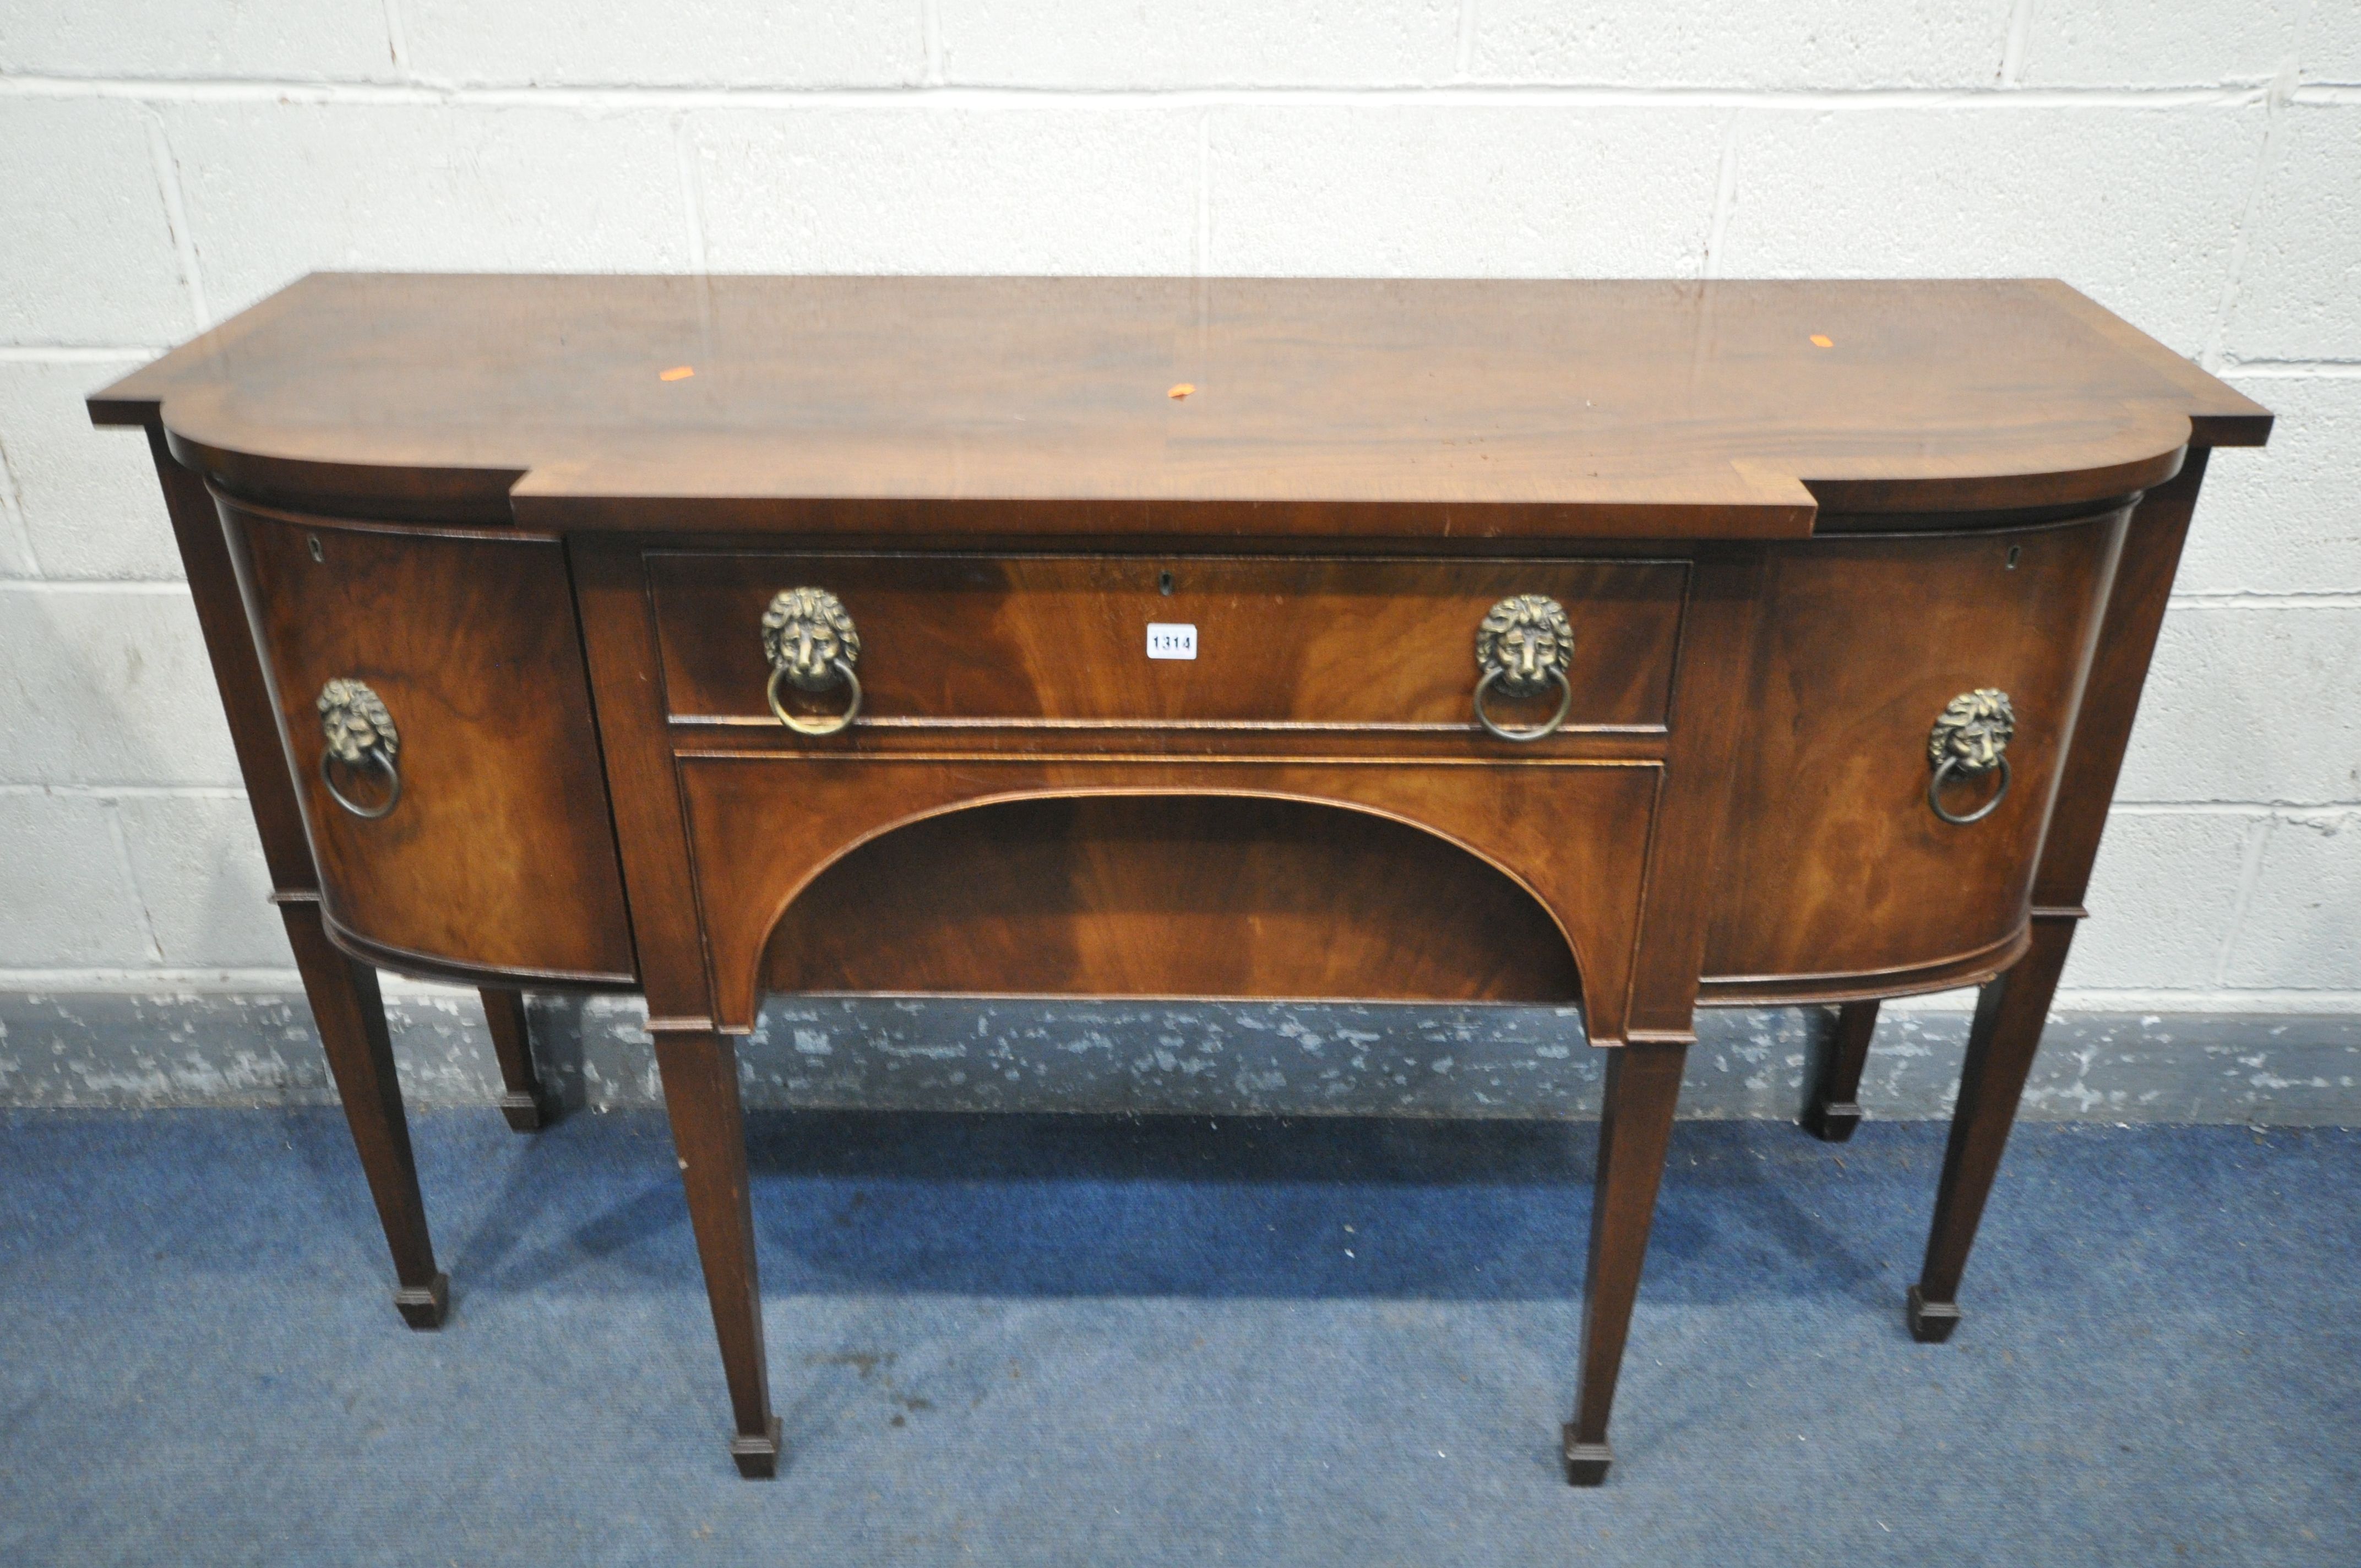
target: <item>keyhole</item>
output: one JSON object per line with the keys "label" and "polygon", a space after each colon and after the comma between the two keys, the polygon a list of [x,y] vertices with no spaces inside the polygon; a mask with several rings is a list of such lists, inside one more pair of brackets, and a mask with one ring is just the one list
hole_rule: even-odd
{"label": "keyhole", "polygon": [[1170,597],[1174,591],[1174,578],[1172,573],[1167,571],[1159,573],[1158,584],[1159,594],[1165,597]]}
{"label": "keyhole", "polygon": [[2008,549],[2005,560],[2005,568],[2013,570],[2017,566],[2021,552],[2021,546],[2013,545]]}
{"label": "keyhole", "polygon": [[324,563],[324,558],[322,542],[317,534],[307,535],[308,551],[312,559],[316,563]]}

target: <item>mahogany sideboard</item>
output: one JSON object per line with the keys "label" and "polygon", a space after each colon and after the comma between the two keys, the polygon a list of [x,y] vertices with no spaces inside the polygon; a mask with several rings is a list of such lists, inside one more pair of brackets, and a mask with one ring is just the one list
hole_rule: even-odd
{"label": "mahogany sideboard", "polygon": [[1880,997],[1982,983],[1910,1332],[1938,1341],[1956,1327],[1960,1277],[2074,927],[2209,449],[2263,442],[2270,414],[2063,285],[2050,281],[1618,282],[314,275],[90,399],[93,420],[147,430],[289,935],[391,1250],[404,1320],[433,1328],[445,1310],[374,973],[380,967],[481,987],[518,1126],[539,1124],[522,992],[596,988],[643,993],[746,1474],[775,1470],[735,1045],[770,992],[1332,998],[1572,1004],[1607,1061],[1568,1479],[1595,1484],[1697,1006],[1839,1003],[1805,1118],[1823,1137],[1845,1136]]}

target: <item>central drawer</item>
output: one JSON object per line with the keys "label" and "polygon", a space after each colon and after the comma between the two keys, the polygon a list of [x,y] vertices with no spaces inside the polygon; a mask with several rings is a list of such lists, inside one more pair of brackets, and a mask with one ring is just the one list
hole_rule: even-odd
{"label": "central drawer", "polygon": [[[765,699],[771,668],[761,624],[776,593],[819,587],[839,598],[858,632],[862,725],[1078,725],[1477,731],[1474,709],[1478,629],[1494,605],[1515,595],[1543,595],[1563,606],[1572,635],[1563,730],[1653,730],[1664,727],[1689,571],[1685,562],[1655,560],[1304,558],[945,554],[650,552],[647,565],[670,715],[682,722],[774,724]],[[1547,719],[1562,694],[1496,700],[1494,717],[1518,726]]]}

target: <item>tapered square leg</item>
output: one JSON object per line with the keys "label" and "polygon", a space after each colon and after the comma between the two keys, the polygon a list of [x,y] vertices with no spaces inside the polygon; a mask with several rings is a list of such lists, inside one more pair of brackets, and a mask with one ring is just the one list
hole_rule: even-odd
{"label": "tapered square leg", "polygon": [[1816,1044],[1801,1124],[1827,1143],[1848,1141],[1863,1116],[1858,1102],[1859,1089],[1881,1003],[1871,1000],[1842,1004],[1833,1026]]}
{"label": "tapered square leg", "polygon": [[1601,1485],[1612,1462],[1607,1430],[1642,1271],[1686,1057],[1686,1042],[1635,1041],[1609,1050],[1603,1100],[1581,1335],[1581,1361],[1575,1418],[1562,1431],[1567,1481],[1576,1486]]}
{"label": "tapered square leg", "polygon": [[171,456],[159,418],[147,424],[149,444],[273,888],[327,1058],[396,1268],[396,1306],[412,1328],[436,1328],[448,1306],[448,1280],[435,1268],[375,971],[349,959],[327,940],[319,912],[317,876],[269,686],[262,668],[218,512],[203,477]]}
{"label": "tapered square leg", "polygon": [[533,1132],[557,1118],[555,1102],[538,1080],[532,1053],[529,1020],[522,992],[510,989],[486,988],[479,991],[505,1089],[499,1104],[513,1132]]}
{"label": "tapered square leg", "polygon": [[414,1330],[438,1328],[448,1308],[448,1280],[435,1266],[376,972],[332,946],[324,933],[316,900],[282,900],[281,914],[354,1141],[386,1235],[400,1288],[393,1299],[404,1321]]}
{"label": "tapered square leg", "polygon": [[677,1155],[733,1412],[735,1432],[730,1450],[742,1477],[773,1477],[783,1452],[779,1424],[770,1406],[743,1123],[734,1045],[729,1037],[708,1031],[655,1031],[656,1053]]}
{"label": "tapered square leg", "polygon": [[1959,1323],[1958,1289],[2004,1148],[2077,922],[2075,915],[2035,913],[2029,948],[2017,963],[1982,988],[1971,1028],[1922,1274],[1907,1296],[1907,1322],[1914,1338],[1927,1343],[1946,1340]]}

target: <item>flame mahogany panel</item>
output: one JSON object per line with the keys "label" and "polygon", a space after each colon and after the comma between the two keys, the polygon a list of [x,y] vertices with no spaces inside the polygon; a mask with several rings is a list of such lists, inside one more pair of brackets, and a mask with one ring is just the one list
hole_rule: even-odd
{"label": "flame mahogany panel", "polygon": [[[2121,509],[2079,523],[1966,534],[1830,539],[1770,549],[1749,723],[1733,762],[1730,825],[1706,970],[1715,1001],[1902,988],[1949,979],[1949,959],[1989,972],[2008,961],[2027,918],[2032,879],[2128,513]],[[1980,686],[2006,690],[2016,712],[2009,794],[1989,818],[1964,828],[1940,822],[1927,806],[1928,728],[1953,696]],[[1958,811],[1982,801],[1987,786],[1964,783],[1945,796]]]}
{"label": "flame mahogany panel", "polygon": [[1097,796],[1006,801],[933,816],[870,840],[825,869],[786,909],[763,951],[763,984],[777,992],[1232,996],[1578,1003],[1579,976],[1563,934],[1532,895],[1481,860],[1430,833],[1382,817],[1298,801],[1251,796]]}
{"label": "flame mahogany panel", "polygon": [[[1431,982],[1449,1000],[1482,988],[1530,987],[1540,973],[1524,916],[1506,933],[1506,959],[1470,964],[1475,973],[1438,976],[1433,966],[1466,938],[1440,937],[1437,959],[1385,974],[1369,960],[1423,922],[1502,907],[1470,871],[1423,847],[1389,861],[1374,850],[1403,841],[1374,828],[1322,827],[1295,863],[1354,879],[1332,891],[1360,923],[1337,950],[1303,912],[1308,893],[1278,894],[1281,866],[1241,868],[1252,837],[1279,823],[1304,828],[1338,807],[1372,813],[1446,839],[1449,854],[1477,857],[1482,876],[1512,878],[1563,931],[1593,1040],[1611,1044],[1623,1036],[1661,767],[1642,762],[1225,762],[986,756],[880,759],[774,751],[685,756],[679,769],[719,1026],[734,1032],[752,1028],[764,975],[806,958],[773,951],[774,926],[839,858],[895,830],[979,855],[974,880],[960,859],[928,869],[926,887],[874,889],[877,909],[848,919],[887,941],[887,914],[903,909],[925,923],[910,933],[917,960],[974,971],[980,956],[951,952],[965,939],[987,954],[1052,931],[1073,964],[1047,952],[1027,960],[1086,993],[1189,993],[1196,977],[1219,977],[1213,994],[1296,997],[1349,977],[1399,999]],[[1165,843],[1097,845],[1074,836],[1079,828],[1137,828],[1153,810],[1093,805],[999,819],[1069,843],[986,850],[980,839],[990,820],[926,827],[921,819],[1000,801],[1107,795],[1144,797],[1165,806]],[[1178,922],[1142,919],[1098,873],[1127,861],[1160,875],[1197,854],[1208,869]],[[960,936],[995,915],[988,899],[1030,855],[1035,869],[1068,881],[1024,894],[1011,929],[988,938]],[[834,985],[843,959],[832,944],[807,960]],[[869,863],[896,867],[917,850],[880,845]],[[840,902],[798,915],[796,927],[838,916]],[[1149,887],[1132,896],[1180,897],[1175,889]],[[1256,937],[1242,951],[1230,945],[1241,931]],[[1221,810],[1189,797],[1227,797]]]}
{"label": "flame mahogany panel", "polygon": [[[276,701],[280,731],[319,872],[324,913],[339,936],[389,967],[457,976],[475,974],[628,986],[635,975],[631,935],[564,547],[547,537],[355,525],[249,507],[224,498],[219,503]],[[382,698],[397,727],[403,794],[390,816],[365,821],[334,804],[321,782],[319,691],[333,677],[360,678]]]}

